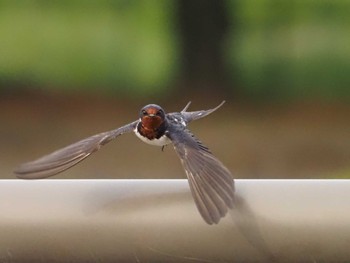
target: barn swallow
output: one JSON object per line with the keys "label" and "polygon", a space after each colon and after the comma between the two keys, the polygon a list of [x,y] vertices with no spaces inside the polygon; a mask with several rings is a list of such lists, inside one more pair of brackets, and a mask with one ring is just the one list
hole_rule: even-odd
{"label": "barn swallow", "polygon": [[187,112],[190,102],[185,107],[181,112],[167,113],[159,106],[154,104],[147,105],[141,109],[138,120],[111,131],[104,132],[87,138],[56,151],[37,160],[20,165],[15,171],[18,178],[27,179],[34,179],[45,178],[61,172],[75,165],[99,149],[104,145],[120,135],[130,132],[134,132],[138,138],[149,144],[163,147],[172,143],[177,154],[180,159],[189,181],[189,186],[196,205],[205,222],[209,224],[218,223],[222,217],[226,215],[229,209],[233,208],[234,192],[234,182],[230,172],[211,152],[207,147],[202,144],[187,128],[189,122],[205,117],[215,111],[223,105],[224,101],[214,109]]}

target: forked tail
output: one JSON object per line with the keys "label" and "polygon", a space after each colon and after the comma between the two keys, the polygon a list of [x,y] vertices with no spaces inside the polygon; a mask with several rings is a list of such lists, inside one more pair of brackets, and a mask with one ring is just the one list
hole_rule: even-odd
{"label": "forked tail", "polygon": [[195,111],[189,112],[186,111],[190,105],[191,103],[190,101],[181,112],[181,113],[185,119],[186,123],[202,118],[212,113],[221,107],[225,102],[225,100],[219,104],[219,105],[212,109],[206,110]]}

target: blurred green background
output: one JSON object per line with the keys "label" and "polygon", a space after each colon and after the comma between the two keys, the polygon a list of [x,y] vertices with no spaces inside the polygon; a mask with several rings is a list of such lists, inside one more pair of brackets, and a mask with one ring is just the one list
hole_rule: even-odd
{"label": "blurred green background", "polygon": [[[239,1],[189,0],[169,1],[104,0],[96,1],[38,1],[0,1],[0,143],[2,147],[0,155],[1,178],[13,178],[12,170],[18,163],[30,160],[92,134],[114,128],[136,119],[139,108],[148,103],[159,103],[168,111],[180,111],[188,100],[193,100],[192,110],[211,108],[225,98],[227,105],[213,115],[191,125],[191,129],[230,169],[236,178],[350,178],[350,2],[345,0],[303,1],[279,1],[271,0]],[[142,144],[135,138],[125,135],[89,160],[55,178],[183,178],[184,174],[171,146],[163,153],[157,148]]]}

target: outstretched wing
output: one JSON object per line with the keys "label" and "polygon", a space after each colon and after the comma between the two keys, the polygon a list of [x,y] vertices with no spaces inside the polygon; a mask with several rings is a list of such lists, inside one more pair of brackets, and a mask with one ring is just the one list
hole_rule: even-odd
{"label": "outstretched wing", "polygon": [[209,224],[218,223],[221,218],[225,216],[229,208],[233,208],[234,190],[234,182],[230,172],[217,158],[213,156],[209,149],[193,136],[187,129],[171,132],[170,138],[186,172],[189,182],[192,195],[199,211],[204,220]]}
{"label": "outstretched wing", "polygon": [[75,165],[87,157],[94,152],[99,150],[102,146],[123,133],[130,132],[135,128],[137,121],[128,124],[117,129],[95,135],[77,142],[34,161],[22,164],[14,171],[17,175],[18,178],[27,179],[36,179],[49,177],[61,172]]}

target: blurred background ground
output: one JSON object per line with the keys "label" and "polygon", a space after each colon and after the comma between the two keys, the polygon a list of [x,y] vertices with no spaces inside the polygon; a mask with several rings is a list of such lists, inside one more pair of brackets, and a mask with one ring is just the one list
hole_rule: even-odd
{"label": "blurred background ground", "polygon": [[[216,113],[191,125],[190,129],[228,166],[236,178],[350,178],[350,34],[350,3],[346,1],[198,1],[76,1],[55,2],[39,1],[0,1],[0,158],[1,178],[14,178],[12,171],[19,163],[33,159],[88,136],[114,128],[136,119],[140,108],[149,103],[159,103],[169,112],[181,110],[190,99],[192,103],[191,110],[212,108],[224,99],[228,102]],[[56,178],[183,178],[185,174],[171,146],[162,151],[158,148],[144,144],[133,135],[124,135],[87,160]]]}

